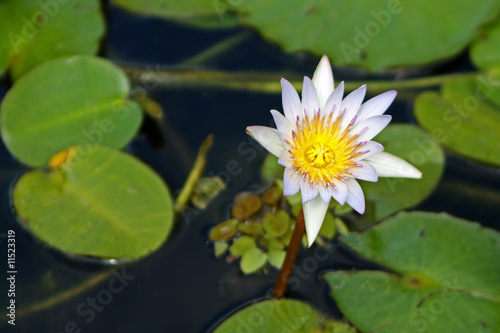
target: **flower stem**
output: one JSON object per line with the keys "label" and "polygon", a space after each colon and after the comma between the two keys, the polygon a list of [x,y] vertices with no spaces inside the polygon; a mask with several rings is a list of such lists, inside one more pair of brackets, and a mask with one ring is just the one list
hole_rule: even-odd
{"label": "flower stem", "polygon": [[301,207],[293,233],[289,244],[287,250],[285,259],[280,271],[273,290],[272,293],[272,297],[277,299],[282,298],[284,294],[296,260],[301,244],[302,238],[304,234],[305,230],[305,225],[303,211],[302,207]]}

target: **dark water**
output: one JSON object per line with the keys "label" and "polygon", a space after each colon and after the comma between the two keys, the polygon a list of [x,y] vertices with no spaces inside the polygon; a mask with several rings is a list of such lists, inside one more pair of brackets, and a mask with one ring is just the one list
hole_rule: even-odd
{"label": "dark water", "polygon": [[[189,210],[178,222],[168,241],[160,250],[140,261],[115,268],[114,272],[96,285],[62,302],[17,319],[15,332],[206,332],[226,315],[238,307],[265,297],[273,286],[277,271],[271,269],[268,275],[258,274],[243,277],[236,263],[230,264],[214,258],[212,246],[206,241],[210,227],[228,217],[228,210],[235,193],[251,188],[259,182],[259,166],[265,155],[245,134],[245,126],[258,124],[269,125],[269,108],[281,109],[281,96],[229,91],[168,89],[155,88],[149,91],[164,107],[165,113],[160,129],[165,149],[154,149],[143,132],[126,149],[153,167],[169,185],[174,194],[181,187],[202,141],[210,133],[215,133],[215,142],[208,159],[205,175],[221,175],[229,185],[204,211]],[[0,143],[1,234],[12,228],[16,233],[16,259],[18,268],[16,294],[18,315],[22,308],[65,290],[107,269],[101,266],[75,262],[43,247],[20,229],[11,211],[9,192],[13,182],[26,168],[17,163]],[[174,65],[202,51],[214,43],[246,30],[241,28],[217,31],[205,31],[167,23],[160,20],[127,14],[115,9],[109,9],[108,35],[103,45],[103,55],[119,63],[138,64],[152,67]],[[448,153],[444,176],[436,191],[416,209],[439,212],[445,211],[457,216],[480,222],[490,227],[500,230],[500,174],[498,170],[475,164]],[[339,313],[320,275],[322,271],[335,269],[374,268],[373,264],[365,262],[333,242],[328,248],[332,253],[325,257],[325,250],[314,246],[301,252],[297,264],[301,270],[295,276],[297,282],[287,296],[306,301],[330,317],[340,317]],[[292,56],[281,53],[276,47],[261,41],[257,34],[251,33],[246,42],[209,64],[210,68],[229,70],[290,71],[311,76],[317,59],[306,55]],[[412,122],[411,101],[398,101],[389,109],[396,122]],[[240,173],[228,177],[227,162],[235,160]],[[467,67],[467,59],[461,57],[451,70]],[[307,257],[322,257],[313,268]],[[7,91],[5,81],[0,87],[0,97]],[[0,246],[3,254],[7,243],[2,236]],[[8,289],[2,277],[1,293]],[[12,328],[3,325],[1,331]],[[101,301],[93,305],[95,297]],[[442,67],[436,71],[450,70]]]}

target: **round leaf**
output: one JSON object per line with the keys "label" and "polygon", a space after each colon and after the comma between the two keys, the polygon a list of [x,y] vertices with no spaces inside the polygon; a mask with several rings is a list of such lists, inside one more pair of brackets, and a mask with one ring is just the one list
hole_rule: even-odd
{"label": "round leaf", "polygon": [[24,226],[39,239],[51,246],[65,252],[78,255],[105,258],[136,258],[146,255],[159,247],[169,235],[172,227],[173,209],[170,195],[162,180],[148,167],[138,160],[125,153],[107,147],[95,146],[89,151],[81,147],[71,147],[66,159],[58,166],[48,171],[39,169],[27,172],[16,183],[13,192],[13,200],[16,211]]}
{"label": "round leaf", "polygon": [[263,267],[266,263],[267,259],[267,255],[258,248],[254,247],[244,253],[241,259],[240,264],[240,268],[244,274],[250,274],[255,272]]}
{"label": "round leaf", "polygon": [[363,332],[495,332],[500,330],[500,286],[497,282],[500,271],[500,234],[475,224],[443,214],[417,213],[402,213],[360,234],[353,232],[340,239],[354,249],[357,253],[386,267],[393,272],[368,271],[331,272],[324,275],[331,288],[331,292],[343,314],[357,327]]}
{"label": "round leaf", "polygon": [[270,250],[268,253],[268,260],[271,265],[279,269],[282,265],[284,261],[286,254],[287,253],[283,250]]}
{"label": "round leaf", "polygon": [[291,333],[308,332],[312,332],[316,329],[320,332],[321,317],[317,312],[308,305],[299,301],[293,300],[267,300],[249,306],[237,312],[227,319],[219,326],[215,329],[214,333],[256,332],[266,333],[287,332]]}
{"label": "round leaf", "polygon": [[415,102],[415,114],[418,121],[437,140],[451,150],[459,154],[487,164],[500,165],[500,131],[500,107],[489,102],[487,98],[494,100],[500,100],[500,90],[491,86],[487,87],[481,81],[490,79],[480,75],[477,79],[471,78],[462,78],[449,81],[442,86],[442,95],[435,92],[425,92],[419,95]]}
{"label": "round leaf", "polygon": [[22,162],[31,166],[44,166],[53,154],[72,145],[86,145],[90,149],[97,144],[120,148],[126,145],[135,134],[141,122],[142,114],[138,105],[128,100],[129,82],[124,73],[111,63],[105,60],[88,56],[76,56],[69,58],[63,58],[42,64],[18,80],[7,94],[1,105],[1,125],[2,137],[10,152]]}
{"label": "round leaf", "polygon": [[475,2],[448,0],[436,1],[432,0],[408,1],[401,1],[374,0],[367,2],[363,0],[309,1],[296,0],[284,2],[279,0],[242,1],[236,9],[240,14],[241,21],[257,28],[263,36],[283,47],[288,52],[308,51],[320,56],[326,53],[335,64],[340,65],[360,66],[372,71],[394,67],[418,65],[436,61],[460,53],[477,34],[480,25],[496,16],[500,7],[500,2],[493,0]]}
{"label": "round leaf", "polygon": [[256,247],[256,243],[255,239],[249,236],[244,235],[239,237],[238,237],[229,248],[231,254],[238,257],[243,255],[249,250]]}
{"label": "round leaf", "polygon": [[420,170],[423,175],[422,179],[390,178],[379,178],[378,182],[362,182],[362,186],[367,201],[372,201],[375,205],[375,219],[379,220],[399,210],[411,207],[422,201],[431,193],[437,184],[442,174],[444,166],[444,153],[440,145],[430,136],[423,131],[416,127],[411,125],[398,124],[389,126],[376,137],[375,141],[379,142],[384,146],[386,151],[408,161]]}
{"label": "round leaf", "polygon": [[21,0],[2,0],[0,4],[0,72],[5,71],[10,65],[12,77],[17,78],[43,62],[60,57],[79,54],[94,54],[98,51],[100,39],[104,32],[104,21],[100,12],[99,1],[95,0],[51,0],[43,1]]}

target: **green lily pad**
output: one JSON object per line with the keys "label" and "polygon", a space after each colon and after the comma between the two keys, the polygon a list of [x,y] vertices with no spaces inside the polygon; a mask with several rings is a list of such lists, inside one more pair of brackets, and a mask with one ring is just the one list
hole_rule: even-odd
{"label": "green lily pad", "polygon": [[112,0],[113,3],[131,12],[143,15],[150,15],[155,16],[185,24],[208,28],[222,28],[234,26],[237,22],[230,13],[234,8],[235,1],[218,0],[210,1],[205,0],[184,2],[185,1],[167,0],[150,0],[146,1],[138,0]]}
{"label": "green lily pad", "polygon": [[255,272],[264,267],[267,261],[267,254],[258,248],[254,247],[245,252],[242,256],[240,263],[240,267],[241,271],[245,274],[250,274]]}
{"label": "green lily pad", "polygon": [[62,58],[42,64],[19,79],[6,95],[1,105],[1,135],[9,151],[22,162],[30,166],[44,166],[52,155],[73,145],[85,145],[89,151],[97,145],[104,145],[116,148],[124,147],[137,132],[142,118],[142,112],[137,104],[128,100],[129,82],[124,73],[109,61],[89,56],[77,56],[69,58]]}
{"label": "green lily pad", "polygon": [[288,231],[290,224],[290,218],[287,212],[283,210],[279,210],[278,212],[274,213],[268,213],[263,217],[262,221],[264,229],[268,234],[272,236],[279,237],[283,235]]}
{"label": "green lily pad", "polygon": [[375,203],[375,219],[379,220],[399,210],[411,207],[424,200],[434,189],[440,180],[444,167],[444,153],[440,145],[429,135],[415,126],[402,124],[398,124],[389,126],[377,136],[374,140],[381,143],[385,148],[386,151],[399,157],[406,160],[419,169],[423,175],[422,179],[390,178],[381,177],[377,182],[362,182],[361,185],[367,201]]}
{"label": "green lily pad", "polygon": [[305,303],[294,300],[267,300],[249,306],[237,312],[227,319],[215,329],[214,333],[258,332],[266,333],[289,332],[304,333],[323,332],[320,330],[321,321],[321,317],[315,310]]}
{"label": "green lily pad", "polygon": [[274,267],[280,269],[284,261],[286,254],[287,253],[283,250],[270,250],[268,253],[268,262]]}
{"label": "green lily pad", "polygon": [[95,146],[89,153],[84,146],[71,147],[63,159],[54,158],[59,163],[53,163],[50,170],[39,169],[27,172],[16,183],[13,192],[13,203],[22,225],[37,237],[50,246],[71,254],[104,258],[136,258],[146,255],[159,247],[169,235],[173,224],[173,213],[171,197],[162,179],[143,163],[129,155],[107,147]]}
{"label": "green lily pad", "polygon": [[236,201],[231,211],[233,217],[243,220],[247,219],[257,214],[260,210],[262,206],[262,202],[258,196],[254,194],[249,194],[240,199]]}
{"label": "green lily pad", "polygon": [[491,78],[482,76],[475,78],[459,78],[446,82],[442,87],[441,94],[431,91],[420,94],[416,99],[414,112],[419,123],[438,141],[453,152],[483,163],[500,166],[500,133],[498,129],[500,125],[500,108],[495,101],[500,101],[500,90],[492,86],[488,89],[483,83]]}
{"label": "green lily pad", "polygon": [[363,0],[344,1],[340,0],[330,1],[316,0],[310,1],[294,0],[285,2],[280,0],[242,1],[237,8],[241,22],[256,27],[264,37],[278,44],[287,52],[309,51],[319,56],[327,54],[335,65],[359,66],[372,71],[388,68],[420,65],[438,61],[457,54],[464,49],[477,34],[481,25],[492,19],[499,13],[500,3],[494,0],[476,2],[448,0],[436,1],[431,0],[403,1],[374,0],[367,2]]}
{"label": "green lily pad", "polygon": [[212,241],[220,241],[229,239],[235,236],[237,232],[237,226],[239,222],[237,219],[230,219],[228,220],[220,223],[215,226],[210,230],[209,237]]}
{"label": "green lily pad", "polygon": [[[46,61],[60,57],[81,54],[94,54],[98,51],[100,40],[104,33],[104,21],[100,11],[100,5],[98,0],[46,1],[16,0],[2,0],[0,4],[0,73],[10,67],[12,77],[16,79],[36,66]],[[69,89],[70,85],[64,87]]]}
{"label": "green lily pad", "polygon": [[244,255],[247,251],[256,247],[256,243],[255,239],[249,236],[244,235],[242,236],[237,238],[234,242],[229,248],[231,254],[234,256],[238,257]]}
{"label": "green lily pad", "polygon": [[343,314],[362,332],[495,332],[500,331],[500,284],[497,283],[500,272],[500,234],[476,224],[444,214],[418,213],[402,213],[360,234],[352,232],[340,239],[359,254],[388,268],[390,272],[376,271],[364,271],[334,272],[326,273],[324,277],[330,286],[331,292]]}
{"label": "green lily pad", "polygon": [[484,28],[482,32],[478,36],[471,45],[470,52],[471,59],[476,66],[482,69],[496,66],[500,66],[500,20],[497,19],[491,24]]}

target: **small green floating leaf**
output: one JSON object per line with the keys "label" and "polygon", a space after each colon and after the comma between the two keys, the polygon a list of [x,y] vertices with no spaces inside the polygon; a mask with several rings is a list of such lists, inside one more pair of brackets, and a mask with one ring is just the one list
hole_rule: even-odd
{"label": "small green floating leaf", "polygon": [[238,231],[245,234],[253,236],[262,236],[263,234],[263,230],[262,223],[255,221],[247,221],[238,224]]}
{"label": "small green floating leaf", "polygon": [[270,206],[276,206],[279,202],[281,199],[283,195],[283,191],[279,188],[275,186],[274,186],[266,190],[262,195],[262,201],[266,204]]}
{"label": "small green floating leaf", "polygon": [[244,235],[242,236],[237,238],[234,242],[229,248],[230,253],[234,256],[238,257],[244,255],[247,251],[256,247],[256,242],[254,238],[249,236]]}
{"label": "small green floating leaf", "polygon": [[171,197],[163,181],[146,165],[129,155],[113,149],[101,146],[94,146],[90,152],[78,146],[71,148],[65,158],[53,164],[54,168],[48,171],[40,169],[27,172],[16,183],[13,192],[14,206],[23,226],[48,245],[71,254],[104,258],[136,258],[146,255],[159,247],[169,235],[173,224],[173,213]]}
{"label": "small green floating leaf", "polygon": [[373,331],[382,332],[500,332],[500,284],[497,283],[500,270],[500,233],[445,214],[418,213],[401,213],[360,234],[353,232],[340,239],[354,249],[357,253],[386,267],[393,272],[368,271],[330,272],[324,276],[339,307],[348,320],[363,332]]}
{"label": "small green floating leaf", "polygon": [[137,104],[128,100],[129,82],[124,73],[109,61],[91,56],[77,56],[69,58],[62,58],[42,64],[19,79],[6,95],[1,105],[1,135],[9,151],[22,162],[33,167],[45,166],[51,156],[60,151],[74,145],[86,146],[89,151],[96,145],[104,145],[116,148],[122,148],[128,143],[138,130],[142,117],[142,112]]}
{"label": "small green floating leaf", "polygon": [[287,52],[297,52],[308,51],[320,56],[327,53],[334,64],[344,66],[358,66],[374,71],[388,68],[419,65],[437,61],[457,54],[464,49],[477,34],[481,25],[497,16],[500,6],[500,2],[493,0],[478,2],[447,0],[392,1],[382,0],[353,0],[349,1],[339,0],[330,1],[318,0],[309,1],[295,0],[285,2],[280,0],[243,1],[236,9],[241,22],[256,27],[263,36],[278,44]]}
{"label": "small green floating leaf", "polygon": [[231,212],[233,217],[243,220],[247,219],[257,214],[260,210],[262,206],[261,199],[257,195],[253,194],[249,194],[238,200],[232,208]]}
{"label": "small green floating leaf", "polygon": [[286,254],[287,253],[283,250],[270,250],[268,253],[268,262],[274,267],[280,269],[284,261]]}
{"label": "small green floating leaf", "polygon": [[271,183],[275,183],[273,182],[277,179],[283,180],[284,167],[278,164],[278,157],[274,156],[273,154],[269,153],[266,157],[261,167],[261,175],[264,182]]}
{"label": "small green floating leaf", "polygon": [[265,235],[265,236],[262,241],[262,242],[264,246],[267,250],[280,250],[284,249],[285,246],[283,242],[279,239],[273,236],[269,235]]}
{"label": "small green floating leaf", "polygon": [[[460,78],[449,81],[442,86],[441,94],[430,91],[421,94],[416,98],[414,112],[418,121],[435,139],[454,152],[483,163],[500,166],[500,131],[500,105],[494,103],[500,102],[500,86],[494,87],[490,86],[488,91],[483,84],[486,79],[483,75],[476,78]],[[427,176],[423,170],[423,180]]]}
{"label": "small green floating leaf", "polygon": [[258,248],[251,248],[243,254],[240,263],[240,267],[241,271],[245,274],[250,274],[255,272],[264,267],[267,261],[267,254]]}
{"label": "small green floating leaf", "polygon": [[281,210],[275,213],[268,213],[264,216],[262,220],[263,226],[265,230],[268,234],[272,236],[279,237],[283,235],[288,231],[290,224],[290,218],[287,212],[283,210]]}
{"label": "small green floating leaf", "polygon": [[214,253],[216,258],[218,258],[220,257],[227,251],[228,247],[228,243],[224,241],[215,241],[214,244]]}
{"label": "small green floating leaf", "polygon": [[429,135],[415,126],[402,124],[398,124],[389,126],[377,136],[374,140],[381,143],[385,148],[386,151],[399,157],[406,160],[419,169],[423,175],[422,179],[390,178],[381,177],[377,182],[362,182],[361,185],[367,201],[375,202],[375,219],[379,220],[399,210],[411,207],[425,199],[434,189],[441,177],[444,167],[444,152],[440,145]]}
{"label": "small green floating leaf", "polygon": [[239,222],[237,219],[232,219],[225,221],[218,224],[211,229],[209,234],[209,238],[213,241],[220,241],[229,239],[236,235],[237,231],[237,226]]}
{"label": "small green floating leaf", "polygon": [[[12,77],[16,79],[36,66],[46,61],[60,57],[81,54],[95,54],[98,50],[100,40],[104,33],[104,21],[100,11],[99,0],[45,1],[17,0],[2,0],[0,4],[0,73],[5,71],[10,65]],[[56,89],[57,94],[67,89]],[[63,88],[71,87],[64,84]]]}
{"label": "small green floating leaf", "polygon": [[279,332],[298,333],[305,333],[322,332],[321,328],[321,317],[315,310],[305,303],[299,301],[283,299],[281,300],[268,300],[253,304],[237,312],[227,319],[215,329],[214,333],[258,332],[265,333],[275,333]]}

